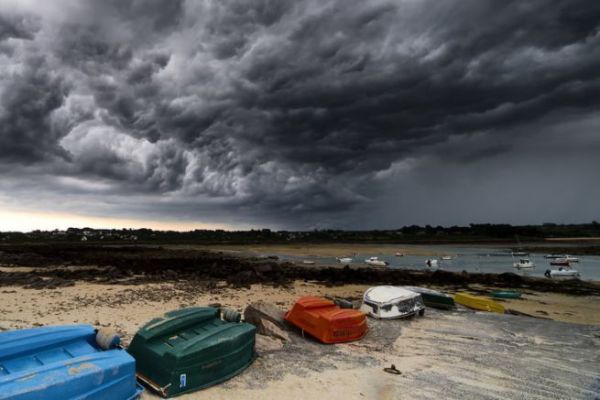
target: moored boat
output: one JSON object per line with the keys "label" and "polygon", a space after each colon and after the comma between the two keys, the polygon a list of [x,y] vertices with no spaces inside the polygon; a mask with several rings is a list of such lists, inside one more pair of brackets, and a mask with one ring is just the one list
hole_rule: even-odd
{"label": "moored boat", "polygon": [[361,310],[370,316],[383,319],[391,319],[404,318],[416,315],[423,315],[425,310],[422,298],[420,294],[404,288],[396,286],[379,286],[366,289],[363,298],[363,302],[361,306]]}
{"label": "moored boat", "polygon": [[440,258],[445,261],[449,261],[453,259],[454,258],[450,255],[445,255]]}
{"label": "moored boat", "polygon": [[0,399],[23,400],[46,399],[77,400],[81,399],[92,400],[130,400],[138,398],[143,390],[137,385],[135,374],[135,360],[118,346],[119,340],[116,335],[99,332],[89,325],[68,325],[9,331],[0,333]]}
{"label": "moored boat", "polygon": [[432,268],[434,268],[438,266],[438,260],[436,259],[427,259],[425,262],[426,266]]}
{"label": "moored boat", "polygon": [[535,264],[533,262],[526,258],[522,258],[517,262],[513,263],[513,267],[519,269],[533,269],[535,268]]}
{"label": "moored boat", "polygon": [[365,260],[365,263],[369,265],[376,266],[385,266],[389,265],[389,263],[385,261],[381,260],[377,257],[369,257],[369,258]]}
{"label": "moored boat", "polygon": [[311,296],[299,298],[294,305],[284,316],[285,320],[289,322],[318,340],[323,343],[338,343],[352,341],[361,339],[366,333],[368,328],[365,313],[358,310],[350,309],[342,309],[333,302],[323,298]]}
{"label": "moored boat", "polygon": [[354,260],[350,257],[340,257],[336,258],[336,260],[338,263],[345,264],[349,264]]}
{"label": "moored boat", "polygon": [[522,294],[518,291],[512,290],[497,290],[499,291],[495,291],[491,292],[491,296],[494,298],[509,299],[520,299]]}
{"label": "moored boat", "polygon": [[408,286],[402,286],[402,288],[412,291],[421,295],[423,302],[425,306],[430,307],[442,309],[450,309],[455,307],[455,303],[453,297],[449,295],[432,289],[420,287]]}
{"label": "moored boat", "polygon": [[570,262],[565,258],[558,258],[553,260],[548,263],[552,266],[563,266],[568,267],[570,266]]}
{"label": "moored boat", "polygon": [[138,330],[127,351],[137,360],[137,370],[139,379],[162,396],[168,397],[194,391],[220,383],[238,374],[249,366],[255,358],[254,346],[256,329],[254,325],[239,322],[240,316],[238,312],[225,311],[221,319],[221,310],[210,307],[191,307],[166,313],[162,317],[153,319]]}
{"label": "moored boat", "polygon": [[568,262],[572,263],[576,263],[579,262],[579,258],[567,255],[565,255],[564,259]]}
{"label": "moored boat", "polygon": [[478,310],[483,311],[501,313],[506,312],[503,305],[485,297],[477,296],[466,293],[457,293],[454,297],[455,302],[469,308]]}
{"label": "moored boat", "polygon": [[576,270],[569,268],[563,268],[561,267],[556,270],[551,270],[549,269],[545,271],[544,275],[548,278],[557,278],[576,279],[580,278],[580,273]]}
{"label": "moored boat", "polygon": [[316,262],[313,260],[302,260],[302,264],[309,265],[314,265]]}

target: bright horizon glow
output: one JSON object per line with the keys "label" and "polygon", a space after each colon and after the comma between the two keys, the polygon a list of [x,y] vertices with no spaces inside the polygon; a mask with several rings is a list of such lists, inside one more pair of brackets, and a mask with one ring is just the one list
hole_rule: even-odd
{"label": "bright horizon glow", "polygon": [[0,212],[0,231],[5,231],[28,232],[36,230],[50,231],[56,229],[61,230],[65,230],[70,227],[77,228],[82,228],[87,227],[97,229],[136,229],[145,228],[159,230],[188,231],[196,229],[216,229],[233,230],[233,227],[221,224],[209,224],[205,223],[188,221],[184,222],[180,221],[164,221],[137,219],[104,217],[83,215],[72,213],[46,212],[34,210],[24,210],[8,209],[4,208]]}

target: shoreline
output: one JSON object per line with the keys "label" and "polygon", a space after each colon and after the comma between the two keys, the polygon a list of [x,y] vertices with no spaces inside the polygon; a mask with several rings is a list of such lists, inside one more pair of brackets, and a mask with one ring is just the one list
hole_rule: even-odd
{"label": "shoreline", "polygon": [[[512,272],[494,273],[452,272],[440,269],[434,270],[399,269],[362,266],[349,267],[340,265],[307,265],[254,256],[250,253],[224,253],[218,251],[186,247],[174,249],[169,247],[151,248],[132,246],[119,248],[100,246],[52,246],[22,246],[4,247],[0,255],[0,286],[20,286],[42,289],[72,286],[77,281],[136,285],[183,280],[202,284],[206,282],[225,281],[232,287],[247,287],[253,284],[267,284],[275,286],[285,286],[297,280],[311,281],[334,286],[350,284],[434,285],[468,289],[470,285],[480,284],[500,288],[523,289],[581,295],[600,295],[600,282],[573,280],[552,280],[545,278],[520,276]],[[330,247],[328,251],[339,251]]]}
{"label": "shoreline", "polygon": [[[190,249],[84,246],[12,247],[12,252],[0,254],[0,265],[12,264],[0,268],[0,331],[50,325],[85,323],[116,331],[126,348],[136,331],[146,322],[171,310],[213,304],[242,311],[252,302],[263,301],[273,304],[282,311],[288,310],[300,296],[310,295],[351,300],[356,306],[368,287],[378,284],[420,285],[452,293],[463,291],[484,296],[496,289],[520,287],[522,300],[500,300],[509,313],[505,314],[478,312],[461,307],[445,311],[427,308],[424,316],[399,320],[368,319],[369,331],[361,341],[334,345],[320,345],[293,328],[288,331],[288,342],[257,334],[257,359],[250,368],[228,381],[213,387],[181,396],[181,400],[290,398],[319,399],[327,392],[332,399],[405,398],[426,399],[439,396],[451,399],[478,398],[483,391],[495,390],[499,398],[513,398],[515,393],[532,394],[523,398],[548,398],[546,383],[536,384],[541,372],[559,376],[551,390],[555,398],[584,398],[596,378],[598,338],[600,334],[600,284],[566,281],[558,283],[537,278],[524,279],[514,273],[473,275],[443,271],[411,271],[368,268],[348,268],[338,265],[329,267],[300,265],[246,254]],[[403,374],[395,377],[382,371],[393,363]],[[159,400],[148,389],[142,396],[142,400]]]}

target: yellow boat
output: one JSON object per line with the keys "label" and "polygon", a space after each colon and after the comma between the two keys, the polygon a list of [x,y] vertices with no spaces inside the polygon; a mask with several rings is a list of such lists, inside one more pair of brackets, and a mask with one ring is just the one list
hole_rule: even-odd
{"label": "yellow boat", "polygon": [[464,306],[470,308],[483,311],[501,313],[505,312],[504,306],[501,304],[485,297],[477,296],[466,293],[457,293],[454,297],[455,302]]}

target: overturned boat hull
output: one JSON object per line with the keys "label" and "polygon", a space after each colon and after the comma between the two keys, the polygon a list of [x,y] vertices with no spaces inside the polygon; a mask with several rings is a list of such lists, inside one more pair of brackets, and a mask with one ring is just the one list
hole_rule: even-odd
{"label": "overturned boat hull", "polygon": [[501,304],[485,297],[477,296],[465,293],[457,293],[454,297],[455,302],[469,308],[482,311],[500,313],[504,313],[505,311],[504,306]]}
{"label": "overturned boat hull", "polygon": [[368,329],[366,319],[366,315],[361,311],[350,309],[342,309],[330,300],[322,298],[310,296],[306,296],[299,299],[289,311],[285,314],[284,318],[289,322],[318,340],[323,343],[338,343],[352,341],[361,339],[366,333]]}
{"label": "overturned boat hull", "polygon": [[378,286],[367,289],[364,294],[361,310],[372,317],[380,319],[394,319],[407,318],[416,315],[424,315],[425,307],[421,295],[412,291],[396,286]]}
{"label": "overturned boat hull", "polygon": [[520,299],[521,297],[521,293],[517,291],[511,290],[501,290],[497,291],[493,291],[490,295],[494,298],[509,299]]}
{"label": "overturned boat hull", "polygon": [[455,307],[455,303],[453,297],[447,294],[431,289],[421,287],[407,286],[402,287],[406,289],[420,294],[425,305],[425,306],[434,308],[443,309],[450,309]]}
{"label": "overturned boat hull", "polygon": [[97,332],[91,325],[71,325],[19,330],[0,333],[0,399],[23,400],[56,399],[67,400],[71,399],[102,400],[130,400],[138,398],[143,390],[136,384],[135,371],[135,360],[121,348],[113,347],[105,351],[96,340]]}
{"label": "overturned boat hull", "polygon": [[163,317],[153,319],[141,328],[136,334],[127,351],[136,359],[138,366],[137,370],[139,379],[164,397],[168,397],[194,391],[220,383],[238,374],[250,365],[255,358],[254,348],[256,328],[251,324],[221,320],[219,309],[208,307],[192,307],[166,313]]}

